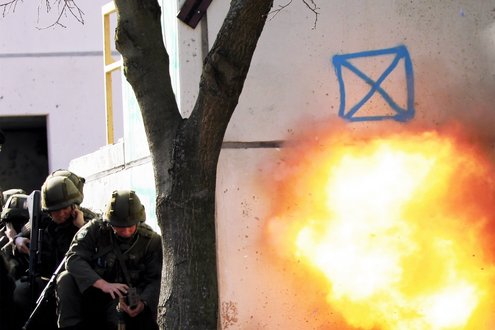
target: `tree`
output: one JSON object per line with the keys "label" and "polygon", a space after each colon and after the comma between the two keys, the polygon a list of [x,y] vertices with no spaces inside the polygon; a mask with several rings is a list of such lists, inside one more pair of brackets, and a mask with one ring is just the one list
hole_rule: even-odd
{"label": "tree", "polygon": [[163,42],[160,18],[161,10],[157,1],[115,0],[118,16],[116,32],[116,48],[123,56],[124,73],[133,89],[141,111],[152,158],[157,196],[157,217],[163,238],[164,262],[159,310],[159,324],[163,329],[217,329],[218,297],[215,225],[215,193],[217,164],[225,131],[238,102],[258,40],[264,27],[269,12],[274,0],[233,0],[222,27],[213,46],[204,62],[197,101],[189,118],[182,118],[175,99],[169,74],[169,58]]}

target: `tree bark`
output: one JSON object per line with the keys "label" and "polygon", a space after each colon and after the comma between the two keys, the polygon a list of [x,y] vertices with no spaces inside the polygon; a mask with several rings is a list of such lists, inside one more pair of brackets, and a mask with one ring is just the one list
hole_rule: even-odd
{"label": "tree bark", "polygon": [[230,9],[214,44],[205,60],[198,97],[190,117],[186,120],[181,117],[172,88],[169,72],[169,59],[164,45],[161,27],[161,10],[156,0],[115,0],[118,13],[116,36],[116,45],[123,57],[125,75],[134,90],[142,115],[152,158],[157,196],[157,217],[162,234],[164,254],[159,310],[159,324],[162,329],[216,329],[218,321],[218,297],[215,219],[215,203],[216,169],[225,131],[238,102],[251,61],[273,0],[232,0]]}

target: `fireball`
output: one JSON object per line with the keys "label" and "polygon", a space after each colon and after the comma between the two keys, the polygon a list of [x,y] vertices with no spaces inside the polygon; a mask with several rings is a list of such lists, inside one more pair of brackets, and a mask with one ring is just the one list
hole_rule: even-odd
{"label": "fireball", "polygon": [[284,160],[283,167],[274,178],[278,197],[267,227],[269,239],[275,247],[291,258],[302,262],[307,269],[320,274],[326,280],[321,289],[326,293],[328,304],[342,315],[349,327],[360,329],[405,330],[435,330],[488,329],[494,317],[491,297],[495,296],[495,247],[491,240],[495,211],[494,198],[493,167],[481,151],[454,136],[433,131],[393,134],[372,138],[353,138],[348,134],[330,135],[302,148],[295,147]]}

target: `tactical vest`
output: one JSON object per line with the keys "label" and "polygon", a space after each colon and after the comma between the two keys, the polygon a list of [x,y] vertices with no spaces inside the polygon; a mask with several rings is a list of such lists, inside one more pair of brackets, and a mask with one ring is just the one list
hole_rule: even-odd
{"label": "tactical vest", "polygon": [[[131,286],[139,287],[139,283],[143,283],[143,276],[145,272],[145,264],[144,259],[147,254],[151,239],[154,233],[149,226],[143,224],[139,224],[136,233],[133,238],[129,243],[127,249],[122,249],[122,244],[118,240],[113,231],[109,223],[105,221],[101,221],[98,229],[96,253],[91,263],[92,268],[104,279],[109,282],[126,283]],[[127,268],[131,283],[127,283],[125,276],[115,252],[116,248],[121,248],[121,254]]]}

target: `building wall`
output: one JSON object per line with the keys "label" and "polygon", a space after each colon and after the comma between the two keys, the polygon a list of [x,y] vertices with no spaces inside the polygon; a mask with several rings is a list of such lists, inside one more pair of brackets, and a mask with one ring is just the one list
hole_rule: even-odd
{"label": "building wall", "polygon": [[[276,148],[254,149],[256,141],[288,140],[302,133],[310,140],[319,137],[307,133],[307,127],[316,123],[331,122],[344,125],[351,132],[385,130],[391,120],[350,122],[339,117],[341,90],[332,60],[333,56],[405,46],[411,59],[414,82],[414,118],[401,124],[403,128],[414,125],[434,128],[449,120],[457,120],[467,125],[489,143],[493,143],[495,47],[494,1],[458,1],[454,2],[404,1],[318,1],[318,20],[302,1],[292,1],[290,5],[268,20],[258,45],[240,101],[227,130],[225,141],[245,142],[245,149],[224,149],[221,154],[218,169],[217,203],[219,274],[221,297],[221,320],[223,329],[350,329],[334,310],[322,308],[320,301],[325,301],[327,292],[319,291],[307,277],[301,277],[297,265],[279,264],[267,255],[273,253],[262,244],[266,222],[273,208],[273,198],[260,180],[268,168],[283,161],[281,149]],[[212,40],[221,23],[220,19],[228,8],[228,1],[214,1],[209,10],[209,31]],[[365,94],[370,87],[354,78],[346,92],[350,102]],[[384,63],[371,61],[371,55],[361,63],[375,80],[380,76]],[[401,76],[393,85],[381,85],[394,95],[407,93],[405,77]],[[390,105],[377,98],[366,110],[371,115]],[[274,9],[287,2],[275,0]]]}
{"label": "building wall", "polygon": [[[335,59],[345,60],[345,55],[359,53],[363,55],[363,65],[373,79],[378,79],[386,66],[383,60],[375,61],[374,52],[398,48],[407,51],[401,62],[402,69],[394,83],[381,85],[398,98],[398,103],[409,116],[407,120],[398,121],[400,125],[420,125],[434,127],[453,118],[467,125],[487,141],[493,141],[493,103],[495,41],[493,19],[494,1],[473,2],[465,1],[434,3],[427,1],[318,1],[318,17],[301,1],[294,1],[269,18],[258,45],[239,104],[228,127],[218,166],[217,203],[218,256],[222,329],[350,329],[334,311],[318,309],[316,302],[326,299],[310,282],[294,281],[294,272],[273,262],[261,241],[272,200],[260,179],[266,167],[281,161],[281,141],[286,141],[305,132],[308,126],[328,121],[347,128],[352,132],[384,130],[392,120],[388,101],[377,99],[362,109],[367,116],[380,116],[383,120],[344,120],[340,115],[343,83],[337,74]],[[228,10],[230,0],[215,0],[208,8],[208,27],[199,25],[194,31],[180,22],[167,22],[177,28],[178,44],[177,57],[170,60],[179,71],[176,89],[182,112],[186,116],[191,111],[197,92],[201,58],[198,54],[205,40],[201,34],[207,32],[210,48]],[[73,161],[70,167],[87,175],[89,195],[107,196],[114,187],[128,185],[142,190],[151,205],[147,209],[152,209],[153,195],[150,163],[145,155],[133,162],[124,162],[126,152],[123,146],[112,147],[118,149],[115,163],[107,164],[109,157],[101,157],[101,151]],[[370,87],[354,78],[345,90],[348,102],[355,101]],[[125,144],[141,146],[143,141],[125,139]],[[98,207],[104,205],[101,197],[90,201]],[[276,0],[273,9],[280,8],[288,2]],[[412,68],[407,68],[407,59],[411,60]],[[93,170],[86,164],[98,164]],[[408,79],[414,79],[412,89]],[[146,180],[138,177],[147,173]],[[148,213],[151,222],[157,221]]]}
{"label": "building wall", "polygon": [[[61,24],[46,28],[55,21],[56,5],[50,14],[45,14],[43,8],[38,12],[38,2],[16,2],[15,10],[9,8],[0,21],[0,29],[3,33],[0,42],[0,116],[21,116],[40,115],[47,116],[48,163],[50,171],[68,167],[70,160],[98,149],[106,143],[105,122],[104,91],[103,85],[102,28],[101,7],[108,0],[100,0],[92,3],[76,2],[83,12],[84,25],[70,16],[62,18]],[[122,112],[118,111],[115,118],[116,132],[116,139],[123,136]],[[121,108],[120,84],[116,84],[115,89],[116,108]]]}

